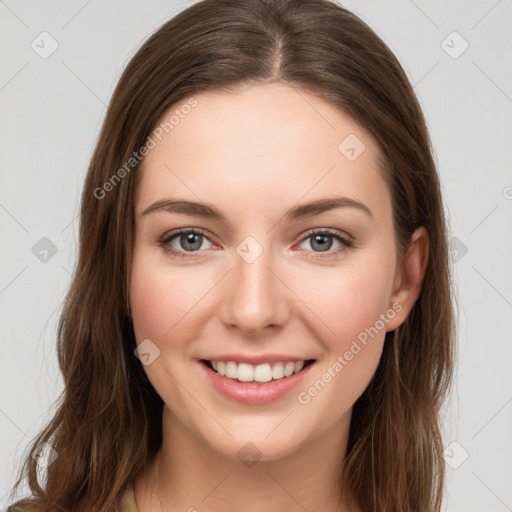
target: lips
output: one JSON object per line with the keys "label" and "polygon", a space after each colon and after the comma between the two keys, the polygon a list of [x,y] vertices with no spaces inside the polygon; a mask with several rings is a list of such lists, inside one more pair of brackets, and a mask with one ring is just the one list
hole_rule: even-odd
{"label": "lips", "polygon": [[267,382],[245,381],[241,381],[221,375],[214,370],[210,361],[206,360],[197,360],[200,373],[202,373],[217,392],[229,399],[251,405],[262,405],[288,396],[307,376],[314,367],[315,360],[305,360],[309,363],[304,365],[301,370],[288,376],[276,380],[272,379]]}

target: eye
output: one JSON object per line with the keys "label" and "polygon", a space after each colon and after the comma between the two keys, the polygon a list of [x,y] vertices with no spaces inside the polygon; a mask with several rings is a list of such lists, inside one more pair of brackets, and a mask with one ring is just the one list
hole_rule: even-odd
{"label": "eye", "polygon": [[[316,258],[322,258],[331,257],[344,251],[348,248],[354,247],[354,240],[349,236],[337,231],[328,229],[318,230],[311,231],[303,238],[301,244],[310,239],[311,239],[310,245],[313,249],[315,259]],[[333,239],[339,243],[341,247],[337,250],[328,252],[333,245]]]}
{"label": "eye", "polygon": [[[191,257],[185,253],[191,253],[198,252],[202,247],[204,240],[208,240],[208,239],[202,230],[195,228],[187,228],[185,229],[180,229],[165,235],[158,242],[161,247],[166,251],[184,258]],[[176,245],[181,246],[182,250],[176,248]],[[172,244],[176,239],[176,244]]]}
{"label": "eye", "polygon": [[[192,254],[200,251],[203,245],[204,240],[209,240],[201,229],[195,228],[185,228],[170,233],[163,236],[158,243],[165,251],[182,258],[193,257]],[[337,231],[328,229],[318,229],[309,232],[301,241],[303,244],[306,240],[311,239],[310,245],[313,249],[315,258],[322,258],[331,257],[346,250],[347,248],[354,247],[354,242],[352,238]],[[333,245],[333,238],[341,246],[335,251],[330,251]],[[181,250],[175,246],[181,246]],[[176,245],[172,243],[176,241]]]}

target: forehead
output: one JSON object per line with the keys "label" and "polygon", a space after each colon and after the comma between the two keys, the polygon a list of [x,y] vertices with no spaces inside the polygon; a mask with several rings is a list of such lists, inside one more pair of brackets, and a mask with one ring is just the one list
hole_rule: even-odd
{"label": "forehead", "polygon": [[305,200],[309,201],[338,194],[372,204],[376,211],[389,209],[389,194],[378,163],[379,151],[374,139],[346,114],[312,93],[282,83],[274,83],[242,88],[231,93],[210,91],[193,95],[196,105],[192,108],[185,108],[189,97],[175,104],[164,114],[155,128],[159,128],[158,137],[153,136],[156,145],[143,160],[137,191],[136,208],[139,213],[151,202],[173,195],[218,204],[237,201],[235,206],[258,213],[269,213],[270,203],[278,209]]}

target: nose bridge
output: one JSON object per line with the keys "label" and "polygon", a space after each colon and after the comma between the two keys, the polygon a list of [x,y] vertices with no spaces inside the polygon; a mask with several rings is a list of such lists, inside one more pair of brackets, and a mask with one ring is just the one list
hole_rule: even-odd
{"label": "nose bridge", "polygon": [[226,321],[248,331],[258,331],[268,325],[275,325],[283,322],[286,307],[285,288],[275,274],[275,260],[273,252],[268,243],[269,237],[260,236],[259,240],[252,236],[247,236],[236,248],[236,254],[234,258],[234,267],[231,273],[232,285],[226,306],[228,311]]}

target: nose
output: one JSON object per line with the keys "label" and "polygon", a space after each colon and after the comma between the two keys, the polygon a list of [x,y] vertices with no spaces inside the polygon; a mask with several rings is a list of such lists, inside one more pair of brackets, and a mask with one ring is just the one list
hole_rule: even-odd
{"label": "nose", "polygon": [[254,261],[246,257],[243,252],[235,254],[233,259],[234,265],[228,277],[228,281],[224,287],[225,293],[221,310],[222,321],[226,327],[232,329],[236,328],[247,335],[269,334],[269,329],[275,330],[285,324],[289,316],[290,307],[288,303],[292,294],[279,275],[271,251],[265,248]]}

